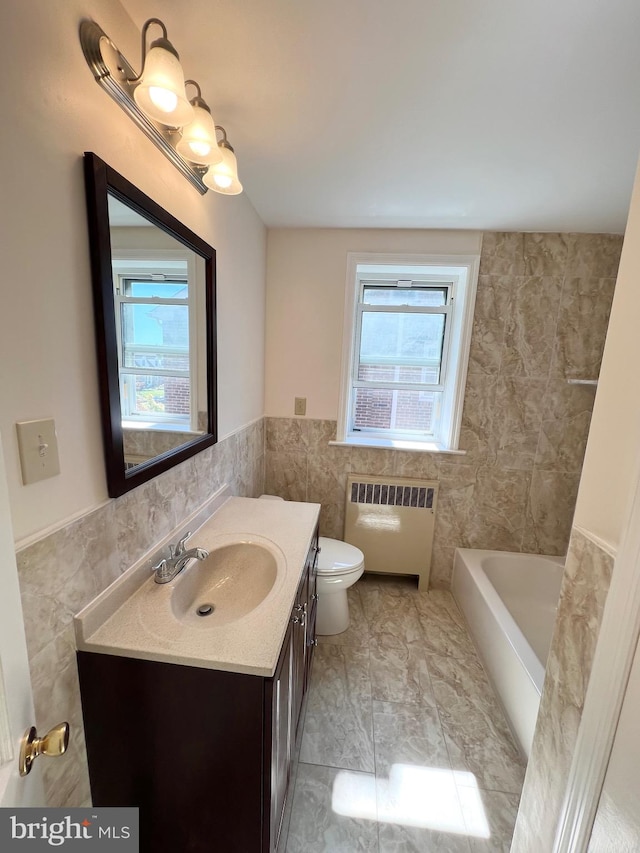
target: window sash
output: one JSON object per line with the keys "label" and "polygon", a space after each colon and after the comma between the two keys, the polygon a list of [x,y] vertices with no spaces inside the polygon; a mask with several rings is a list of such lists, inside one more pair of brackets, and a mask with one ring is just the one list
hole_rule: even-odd
{"label": "window sash", "polygon": [[[433,281],[432,285],[426,281],[422,284],[416,282],[415,289],[446,291],[446,304],[438,306],[394,305],[379,305],[363,302],[365,287],[369,289],[376,286],[387,289],[391,286],[398,286],[395,281],[382,281],[360,280],[356,316],[354,347],[354,359],[352,367],[351,383],[350,432],[366,435],[388,435],[412,437],[433,437],[438,429],[438,415],[434,416],[431,430],[413,430],[378,427],[355,427],[356,391],[360,389],[421,392],[425,391],[441,394],[445,391],[450,340],[453,287],[451,282]],[[444,323],[440,359],[427,359],[387,356],[373,360],[361,357],[363,316],[366,313],[414,314],[436,314],[444,316]],[[418,382],[410,383],[392,380],[359,379],[360,366],[366,366],[374,363],[399,368],[412,366],[427,367],[431,365],[439,367],[439,381],[435,383]]]}

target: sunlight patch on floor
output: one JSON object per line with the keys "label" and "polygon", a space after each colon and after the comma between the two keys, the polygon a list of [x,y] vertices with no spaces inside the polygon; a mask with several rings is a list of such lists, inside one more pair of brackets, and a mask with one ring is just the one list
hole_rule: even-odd
{"label": "sunlight patch on floor", "polygon": [[404,764],[393,764],[388,779],[376,779],[371,776],[350,771],[340,771],[335,778],[332,793],[332,810],[343,816],[450,833],[486,838],[490,837],[489,825],[475,777],[472,773]]}

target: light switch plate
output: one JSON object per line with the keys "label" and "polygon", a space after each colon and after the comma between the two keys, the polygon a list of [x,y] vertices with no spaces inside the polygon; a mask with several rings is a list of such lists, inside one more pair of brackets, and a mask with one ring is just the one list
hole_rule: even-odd
{"label": "light switch plate", "polygon": [[304,416],[306,413],[306,398],[295,397],[294,406],[294,414],[300,416]]}
{"label": "light switch plate", "polygon": [[43,419],[16,423],[23,483],[27,485],[58,475],[60,471],[57,442],[54,419]]}

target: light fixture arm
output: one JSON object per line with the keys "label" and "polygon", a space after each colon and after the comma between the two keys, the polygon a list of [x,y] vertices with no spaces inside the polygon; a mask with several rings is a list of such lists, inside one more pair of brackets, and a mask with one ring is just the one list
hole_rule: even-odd
{"label": "light fixture arm", "polygon": [[196,106],[200,107],[204,109],[211,114],[211,109],[202,97],[200,85],[194,80],[190,79],[185,81],[185,87],[190,84],[196,88],[197,94],[194,98],[190,99],[190,103],[195,107]]}
{"label": "light fixture arm", "polygon": [[129,77],[129,83],[137,83],[142,76],[144,69],[144,64],[147,57],[147,32],[151,24],[157,24],[162,30],[162,37],[156,40],[153,44],[156,46],[161,47],[173,54],[179,60],[178,52],[167,37],[167,29],[164,23],[158,18],[149,18],[142,26],[140,57],[140,73],[135,77]]}
{"label": "light fixture arm", "polygon": [[222,139],[218,141],[218,145],[227,149],[234,153],[234,149],[233,148],[228,141],[226,132],[225,128],[219,125],[215,126],[216,131],[220,131],[222,135]]}

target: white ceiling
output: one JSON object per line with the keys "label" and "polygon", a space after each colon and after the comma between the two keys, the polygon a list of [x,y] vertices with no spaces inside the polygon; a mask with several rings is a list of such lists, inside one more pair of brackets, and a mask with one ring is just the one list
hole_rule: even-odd
{"label": "white ceiling", "polygon": [[[224,125],[238,158],[241,182],[258,213],[268,226],[464,228],[515,230],[623,232],[640,145],[640,2],[632,0],[343,0],[122,0],[139,27],[150,16],[162,17],[188,76],[197,78],[219,124]],[[137,68],[140,57],[127,57]]]}

